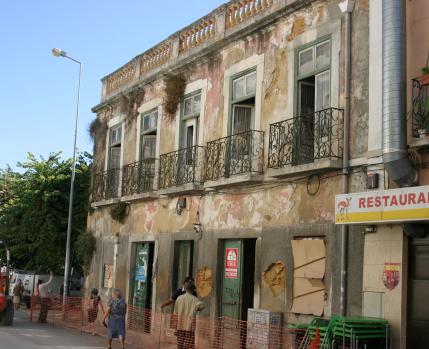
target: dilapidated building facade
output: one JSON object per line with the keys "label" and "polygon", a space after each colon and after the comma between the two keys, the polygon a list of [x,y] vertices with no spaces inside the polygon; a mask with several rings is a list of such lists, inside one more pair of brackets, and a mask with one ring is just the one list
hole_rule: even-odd
{"label": "dilapidated building facade", "polygon": [[[113,286],[123,289],[129,303],[147,309],[157,309],[188,274],[196,278],[198,295],[207,303],[204,316],[246,319],[248,308],[259,308],[283,313],[283,321],[291,323],[307,323],[314,315],[328,317],[334,314],[363,315],[364,282],[369,282],[370,275],[364,273],[364,249],[369,245],[362,226],[350,226],[346,245],[348,252],[341,262],[342,228],[335,224],[335,195],[343,193],[344,176],[349,179],[347,192],[367,191],[367,170],[371,158],[376,165],[381,153],[378,145],[381,95],[377,80],[373,81],[373,95],[380,101],[369,104],[370,80],[370,48],[375,62],[381,45],[376,36],[370,36],[370,20],[377,24],[382,15],[376,1],[300,0],[241,0],[227,3],[138,56],[102,80],[101,102],[93,109],[97,117],[91,128],[95,139],[92,193],[92,210],[88,218],[88,228],[97,238],[97,249],[87,281],[87,287],[99,287],[106,297]],[[394,328],[394,335],[401,339],[400,328]],[[347,284],[346,293],[341,296],[341,284]],[[351,54],[347,56],[346,42],[350,43]],[[343,171],[345,151],[349,161]],[[347,273],[341,273],[341,265],[347,265]],[[373,171],[383,173],[380,166],[374,166]],[[370,117],[371,109],[379,118]]]}

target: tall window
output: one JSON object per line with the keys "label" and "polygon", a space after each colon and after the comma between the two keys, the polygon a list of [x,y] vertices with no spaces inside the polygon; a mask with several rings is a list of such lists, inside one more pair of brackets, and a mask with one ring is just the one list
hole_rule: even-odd
{"label": "tall window", "polygon": [[142,115],[141,122],[140,149],[140,160],[150,159],[154,159],[156,156],[156,137],[157,131],[158,111],[159,110],[155,109]]}
{"label": "tall window", "polygon": [[231,134],[236,134],[245,132],[251,130],[254,126],[255,103],[256,85],[256,71],[251,71],[233,79],[232,82],[231,121],[231,126],[229,132]]}
{"label": "tall window", "polygon": [[200,113],[201,101],[201,94],[202,93],[198,92],[191,95],[187,96],[183,99],[182,108],[181,133],[180,145],[178,146],[181,148],[188,148],[198,144],[198,126]]}
{"label": "tall window", "polygon": [[331,51],[331,44],[330,40],[326,40],[301,50],[298,53],[298,70],[297,74],[298,96],[298,115],[310,114],[330,107],[331,100],[330,89],[330,73]]}
{"label": "tall window", "polygon": [[325,40],[302,49],[298,51],[297,79],[296,83],[297,91],[297,109],[295,140],[295,150],[293,154],[293,164],[300,164],[313,162],[315,154],[318,148],[314,143],[320,143],[329,133],[329,123],[328,114],[316,112],[329,108],[331,105],[330,67],[331,61],[331,40]]}
{"label": "tall window", "polygon": [[109,150],[108,167],[109,173],[106,184],[107,197],[111,198],[118,196],[119,192],[120,173],[121,159],[121,148],[122,130],[122,126],[120,125],[114,127],[110,129],[109,145]]}
{"label": "tall window", "polygon": [[110,129],[109,146],[109,155],[108,168],[109,170],[114,169],[119,169],[120,167],[121,155],[121,146],[122,130],[122,126],[120,125]]}

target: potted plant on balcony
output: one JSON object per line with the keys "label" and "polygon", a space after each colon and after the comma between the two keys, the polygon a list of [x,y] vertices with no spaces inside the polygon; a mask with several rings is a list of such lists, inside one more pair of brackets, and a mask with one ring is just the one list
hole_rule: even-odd
{"label": "potted plant on balcony", "polygon": [[429,65],[427,65],[421,69],[423,75],[418,78],[419,81],[421,85],[429,85]]}
{"label": "potted plant on balcony", "polygon": [[414,107],[415,107],[415,111],[417,128],[419,136],[419,138],[424,138],[429,136],[429,95],[428,95],[419,100],[417,100]]}

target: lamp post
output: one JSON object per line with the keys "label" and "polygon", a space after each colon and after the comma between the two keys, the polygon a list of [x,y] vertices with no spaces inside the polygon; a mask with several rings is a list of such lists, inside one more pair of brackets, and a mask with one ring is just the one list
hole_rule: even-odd
{"label": "lamp post", "polygon": [[75,119],[74,142],[73,151],[72,168],[72,172],[70,188],[67,231],[66,253],[65,262],[64,278],[63,297],[63,305],[66,305],[66,301],[68,294],[69,277],[70,269],[70,256],[72,221],[73,208],[74,190],[75,175],[76,157],[76,149],[77,137],[79,114],[80,96],[80,92],[82,69],[82,63],[79,61],[67,55],[67,53],[58,48],[52,49],[52,54],[56,57],[62,57],[67,58],[75,63],[79,64],[79,74],[77,94],[76,116]]}

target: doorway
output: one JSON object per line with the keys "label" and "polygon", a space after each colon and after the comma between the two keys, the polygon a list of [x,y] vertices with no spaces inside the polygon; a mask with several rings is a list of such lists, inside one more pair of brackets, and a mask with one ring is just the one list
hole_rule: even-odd
{"label": "doorway", "polygon": [[131,292],[131,303],[133,306],[133,311],[131,314],[131,326],[135,329],[141,329],[148,333],[150,332],[151,317],[150,312],[152,300],[152,281],[153,267],[154,243],[136,243],[134,247],[134,257],[135,255]]}
{"label": "doorway", "polygon": [[429,303],[425,300],[429,299],[429,237],[422,239],[409,239],[409,246],[408,294],[407,311],[408,315],[407,328],[407,348],[423,348],[427,346],[429,342]]}
{"label": "doorway", "polygon": [[247,321],[247,313],[249,308],[253,308],[254,290],[255,262],[255,255],[256,239],[242,239],[240,240],[224,240],[222,250],[222,259],[220,264],[221,272],[221,283],[222,287],[220,295],[220,315],[224,320],[224,331],[229,332],[228,336],[237,339],[237,348],[244,348],[246,343],[247,327],[243,321]]}

